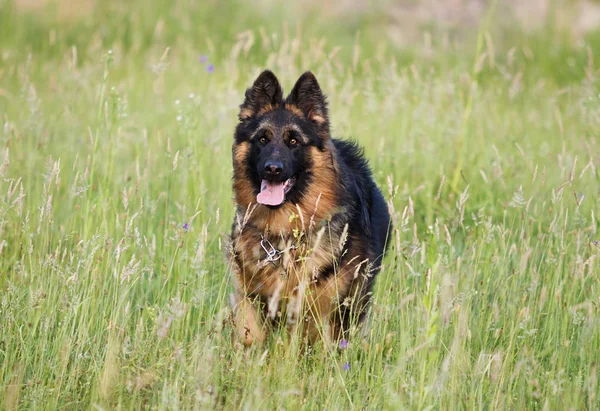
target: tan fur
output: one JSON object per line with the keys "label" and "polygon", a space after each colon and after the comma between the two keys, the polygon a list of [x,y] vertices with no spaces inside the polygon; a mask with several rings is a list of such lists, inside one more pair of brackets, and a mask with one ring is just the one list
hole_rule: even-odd
{"label": "tan fur", "polygon": [[292,104],[285,104],[285,109],[291,112],[295,115],[301,118],[304,118],[304,113],[296,106]]}
{"label": "tan fur", "polygon": [[254,342],[262,342],[266,339],[266,334],[264,325],[260,318],[260,314],[256,306],[247,296],[240,281],[241,277],[238,265],[232,265],[234,272],[233,283],[234,283],[233,319],[237,334],[244,345],[249,346]]}
{"label": "tan fur", "polygon": [[269,112],[274,110],[280,106],[278,105],[267,104],[260,109],[257,114],[259,116],[263,115]]}
{"label": "tan fur", "polygon": [[245,160],[250,150],[250,143],[246,142],[242,142],[241,144],[234,146],[233,154],[234,172],[234,191],[236,195],[236,200],[238,204],[246,207],[255,201],[254,190],[250,181],[246,177],[246,169]]}
{"label": "tan fur", "polygon": [[244,167],[245,169],[244,162],[246,158],[250,149],[250,143],[246,142],[242,142],[242,143],[235,146],[234,149],[234,154],[233,158],[234,162],[234,167]]}
{"label": "tan fur", "polygon": [[324,117],[318,114],[314,114],[312,112],[310,116],[309,114],[309,118],[314,121],[320,124],[322,124],[326,121]]}
{"label": "tan fur", "polygon": [[248,119],[252,117],[256,114],[258,116],[263,115],[278,108],[279,106],[280,105],[276,105],[268,104],[264,106],[256,113],[251,109],[247,107],[242,108],[238,116],[239,116],[240,120],[244,120]]}
{"label": "tan fur", "polygon": [[239,116],[240,120],[244,120],[252,117],[254,114],[253,110],[252,110],[249,108],[244,108],[240,110]]}
{"label": "tan fur", "polygon": [[254,303],[248,298],[243,295],[236,293],[236,301],[233,308],[234,312],[234,322],[238,336],[244,345],[249,346],[255,342],[260,343],[264,341],[266,337],[265,327],[260,318],[260,313]]}

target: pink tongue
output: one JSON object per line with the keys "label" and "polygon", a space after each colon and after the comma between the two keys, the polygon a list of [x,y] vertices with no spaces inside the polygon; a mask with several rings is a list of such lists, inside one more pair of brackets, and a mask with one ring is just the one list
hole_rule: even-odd
{"label": "pink tongue", "polygon": [[276,206],[282,204],[284,201],[284,182],[270,182],[266,180],[262,180],[261,187],[261,191],[257,197],[257,202],[265,205]]}

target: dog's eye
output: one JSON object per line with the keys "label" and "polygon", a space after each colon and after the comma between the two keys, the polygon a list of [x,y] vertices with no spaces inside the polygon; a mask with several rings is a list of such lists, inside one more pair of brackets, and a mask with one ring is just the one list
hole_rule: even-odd
{"label": "dog's eye", "polygon": [[262,145],[264,145],[268,143],[272,137],[272,132],[269,130],[263,130],[259,132],[259,143]]}
{"label": "dog's eye", "polygon": [[298,140],[295,138],[290,138],[289,140],[289,144],[293,146],[298,144]]}

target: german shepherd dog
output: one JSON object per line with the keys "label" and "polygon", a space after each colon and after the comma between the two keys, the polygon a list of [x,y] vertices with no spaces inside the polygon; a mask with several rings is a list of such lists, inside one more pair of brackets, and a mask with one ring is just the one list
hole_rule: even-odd
{"label": "german shepherd dog", "polygon": [[304,340],[311,344],[320,338],[330,345],[344,338],[363,321],[369,305],[374,278],[379,271],[390,229],[390,218],[384,197],[374,182],[367,162],[356,143],[331,138],[326,99],[314,75],[307,71],[298,80],[286,99],[275,75],[269,70],[262,72],[245,94],[245,100],[241,106],[232,149],[233,165],[233,185],[237,207],[232,232],[231,263],[235,290],[232,295],[233,321],[241,342],[247,346],[264,341],[272,327],[279,324],[291,331],[299,326]]}

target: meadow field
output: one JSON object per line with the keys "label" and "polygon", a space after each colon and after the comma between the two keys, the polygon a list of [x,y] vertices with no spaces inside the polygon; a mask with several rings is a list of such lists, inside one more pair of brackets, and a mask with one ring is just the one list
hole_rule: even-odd
{"label": "meadow field", "polygon": [[[489,1],[477,18],[450,24],[433,20],[405,26],[390,1],[375,2],[368,8],[333,9],[332,2],[298,4],[233,1],[82,1],[68,8],[48,2],[0,0],[0,408],[5,409],[500,409],[600,409],[600,30],[581,31],[563,21],[568,12],[554,7],[537,27],[522,27],[499,2]],[[244,90],[265,67],[275,71],[287,92],[301,73],[312,69],[329,99],[333,134],[362,144],[392,213],[394,228],[389,251],[374,291],[374,303],[367,327],[338,350],[330,351],[317,344],[306,354],[283,333],[275,333],[267,344],[246,350],[231,339],[229,295],[232,289],[226,254],[233,213],[231,143]]]}

